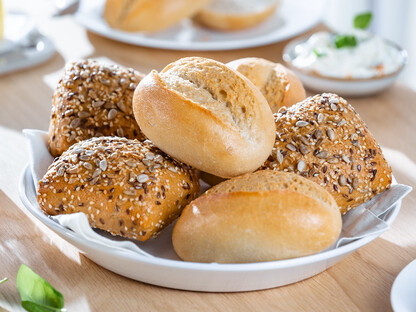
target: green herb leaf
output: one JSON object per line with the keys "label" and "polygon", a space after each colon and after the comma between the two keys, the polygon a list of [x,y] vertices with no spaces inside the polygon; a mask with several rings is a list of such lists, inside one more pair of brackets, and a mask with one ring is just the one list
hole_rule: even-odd
{"label": "green herb leaf", "polygon": [[33,312],[59,312],[66,311],[66,309],[56,308],[48,306],[41,305],[30,301],[22,301],[21,303],[23,307],[24,308],[28,311]]}
{"label": "green herb leaf", "polygon": [[319,52],[317,49],[313,49],[313,53],[319,58],[324,56],[327,54]]}
{"label": "green herb leaf", "polygon": [[360,14],[356,16],[355,16],[353,24],[354,24],[354,28],[364,29],[368,28],[372,18],[372,13],[370,12],[365,12],[367,13]]}
{"label": "green herb leaf", "polygon": [[357,41],[355,36],[351,35],[336,35],[334,40],[336,48],[350,47],[354,47],[357,46]]}
{"label": "green herb leaf", "polygon": [[1,284],[7,281],[8,280],[7,276],[5,279],[4,277],[1,281],[0,279],[0,284]]}
{"label": "green herb leaf", "polygon": [[39,312],[62,311],[64,304],[64,299],[61,293],[55,289],[45,280],[22,263],[17,275],[17,287],[22,301],[22,305],[27,311],[34,312]]}

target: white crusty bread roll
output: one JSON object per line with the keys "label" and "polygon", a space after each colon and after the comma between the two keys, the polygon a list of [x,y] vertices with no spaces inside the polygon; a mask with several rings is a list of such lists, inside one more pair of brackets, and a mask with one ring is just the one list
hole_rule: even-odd
{"label": "white crusty bread roll", "polygon": [[190,17],[212,1],[213,0],[177,0],[173,1],[169,0],[106,0],[104,11],[104,18],[111,27],[121,29],[127,31],[141,31],[154,32],[162,30],[174,25],[186,17]]}
{"label": "white crusty bread roll", "polygon": [[295,174],[265,170],[237,177],[218,184],[185,207],[173,230],[172,240],[174,248],[179,257],[186,261],[228,263],[242,263],[268,261],[305,256],[319,252],[331,246],[336,240],[341,232],[342,224],[341,215],[334,199],[328,192],[317,184]]}
{"label": "white crusty bread roll", "polygon": [[177,159],[198,169],[222,177],[232,177],[256,170],[269,157],[275,138],[275,129],[272,113],[263,95],[247,78],[217,61],[198,57],[191,57],[179,60],[167,66],[159,73],[153,71],[143,79],[135,91],[133,98],[133,110],[137,121],[141,129],[150,140],[163,151]]}
{"label": "white crusty bread roll", "polygon": [[214,29],[223,30],[237,30],[252,27],[262,22],[272,15],[278,6],[280,2],[279,0],[214,0],[211,4],[205,7],[195,16],[195,20],[203,25]]}
{"label": "white crusty bread roll", "polygon": [[306,97],[306,93],[302,83],[294,73],[281,64],[272,62],[261,58],[251,57],[234,60],[226,65],[241,73],[251,81],[260,90],[267,100],[273,113],[277,112],[279,108],[284,106],[288,107],[305,99]]}

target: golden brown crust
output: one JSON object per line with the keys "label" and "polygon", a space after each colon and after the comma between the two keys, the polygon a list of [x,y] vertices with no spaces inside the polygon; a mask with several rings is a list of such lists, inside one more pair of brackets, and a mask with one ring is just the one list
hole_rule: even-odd
{"label": "golden brown crust", "polygon": [[111,27],[121,29],[127,31],[141,31],[156,32],[167,28],[177,23],[183,19],[191,16],[213,0],[175,0],[173,4],[171,0],[106,0],[104,11],[104,18]]}
{"label": "golden brown crust", "polygon": [[353,108],[342,98],[334,94],[324,94],[311,97],[287,109],[283,108],[275,117],[277,132],[276,142],[271,155],[265,163],[263,168],[297,173],[317,183],[327,189],[334,197],[343,214],[387,189],[391,185],[392,179],[391,170],[383,155],[379,146],[363,121]]}
{"label": "golden brown crust", "polygon": [[67,65],[63,76],[60,80],[53,96],[48,142],[50,151],[53,156],[58,156],[75,143],[96,136],[118,136],[141,140],[145,139],[134,117],[132,109],[132,99],[134,90],[142,78],[142,74],[132,69],[126,69],[118,66],[101,64],[92,60],[81,60]]}
{"label": "golden brown crust", "polygon": [[275,137],[275,130],[272,115],[265,99],[252,83],[240,74],[230,69],[221,63],[207,59],[195,57],[181,59],[169,65],[159,74],[154,70],[142,80],[135,92],[133,102],[133,107],[136,119],[145,135],[158,147],[174,157],[200,170],[222,177],[231,177],[256,170],[268,156]]}
{"label": "golden brown crust", "polygon": [[251,57],[234,60],[226,65],[239,72],[249,79],[262,93],[267,100],[273,113],[277,112],[280,107],[284,106],[288,107],[305,99],[306,95],[305,91],[301,82],[295,74],[284,66],[278,63],[274,63],[261,58]]}
{"label": "golden brown crust", "polygon": [[208,191],[202,196],[193,201],[184,209],[173,230],[172,242],[175,250],[180,258],[187,261],[229,263],[236,263],[270,261],[309,255],[323,250],[332,245],[339,235],[342,227],[341,215],[332,196],[321,187],[310,181],[294,174],[279,172],[268,170],[264,170],[227,180]]}
{"label": "golden brown crust", "polygon": [[[197,13],[194,19],[198,22],[207,27],[219,30],[229,31],[232,30],[238,30],[252,27],[259,24],[272,15],[278,6],[280,1],[276,1],[270,0],[268,4],[258,6],[253,9],[253,1],[248,1],[247,8],[244,9],[245,4],[239,4],[239,10],[233,10],[231,11],[227,9],[229,7],[237,5],[239,1],[230,1],[218,0],[213,2],[213,4],[207,6]],[[226,8],[222,9],[218,7],[221,6],[221,2],[225,3]]]}
{"label": "golden brown crust", "polygon": [[54,161],[43,178],[39,183],[38,202],[42,210],[49,215],[66,214],[77,212],[83,212],[87,214],[91,226],[105,230],[113,234],[144,241],[153,236],[179,216],[183,207],[199,194],[199,182],[195,170],[172,159],[155,147],[148,141],[142,142],[115,137],[100,137],[83,141],[75,144]]}

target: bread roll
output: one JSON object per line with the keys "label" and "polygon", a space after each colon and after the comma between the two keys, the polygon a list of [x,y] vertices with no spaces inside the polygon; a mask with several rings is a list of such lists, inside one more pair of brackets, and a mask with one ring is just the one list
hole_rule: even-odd
{"label": "bread roll", "polygon": [[144,241],[155,235],[162,229],[178,217],[183,207],[199,194],[199,182],[195,171],[189,167],[174,160],[167,156],[148,141],[144,142],[115,137],[101,137],[82,141],[74,145],[54,161],[43,178],[39,183],[38,200],[41,209],[48,215],[67,214],[78,212],[83,212],[87,214],[91,226],[107,231],[113,234]]}
{"label": "bread roll", "polygon": [[153,71],[143,79],[135,91],[133,102],[133,108],[136,119],[145,135],[159,148],[175,158],[203,171],[222,177],[231,177],[256,170],[267,158],[271,151],[275,137],[275,127],[271,111],[264,97],[254,85],[243,76],[217,61],[196,57],[191,57],[178,60],[164,68],[160,73]]}
{"label": "bread roll", "polygon": [[195,17],[196,21],[207,27],[220,30],[238,30],[248,28],[256,25],[264,21],[274,13],[280,2],[279,0],[214,0],[211,4],[203,8]]}
{"label": "bread roll", "polygon": [[221,183],[209,190],[202,196],[193,201],[184,209],[173,230],[172,242],[175,250],[180,258],[187,261],[229,263],[240,263],[269,261],[304,256],[319,252],[331,246],[339,236],[342,226],[341,215],[334,200],[330,194],[318,185],[298,175],[268,170],[264,170],[234,178]]}
{"label": "bread roll", "polygon": [[381,149],[363,121],[351,105],[342,98],[334,94],[324,94],[313,96],[274,115],[277,129],[276,141],[271,155],[264,165],[263,168],[297,173],[319,184],[332,194],[343,214],[390,187],[392,180],[391,170],[384,157]]}
{"label": "bread roll", "polygon": [[227,66],[239,72],[249,79],[260,90],[267,100],[273,113],[277,112],[279,108],[284,106],[288,107],[305,99],[306,95],[305,90],[301,82],[295,74],[284,66],[278,63],[274,63],[261,58],[250,57],[236,60],[226,64]]}
{"label": "bread roll", "polygon": [[174,25],[184,18],[192,16],[206,5],[213,0],[210,0],[127,0],[106,0],[104,11],[104,18],[111,27],[127,31],[141,31],[154,32],[162,30]]}
{"label": "bread roll", "polygon": [[60,80],[53,96],[48,142],[50,151],[53,156],[59,156],[73,144],[80,141],[97,136],[118,136],[141,140],[145,139],[139,127],[134,118],[132,108],[132,99],[134,90],[139,82],[143,78],[142,74],[132,69],[127,69],[114,65],[102,64],[92,60],[82,60],[67,64],[64,74]]}

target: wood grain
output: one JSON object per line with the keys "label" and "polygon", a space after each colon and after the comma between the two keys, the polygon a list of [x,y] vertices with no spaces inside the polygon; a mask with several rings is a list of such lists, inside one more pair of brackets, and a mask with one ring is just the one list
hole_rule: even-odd
{"label": "wood grain", "polygon": [[[292,285],[263,291],[239,293],[207,293],[180,291],[148,285],[119,276],[96,265],[39,222],[25,215],[4,193],[0,192],[0,277],[7,276],[11,280],[0,286],[0,307],[9,311],[19,311],[19,298],[15,285],[16,273],[21,263],[27,264],[64,294],[68,311],[391,311],[390,292],[393,281],[402,268],[416,257],[416,192],[414,191],[403,202],[402,209],[391,229],[375,241],[357,251],[330,269],[312,278]],[[109,60],[147,73],[152,69],[161,69],[170,62],[185,56],[203,56],[226,62],[243,57],[253,56],[266,58],[273,61],[281,61],[282,51],[287,41],[262,47],[232,51],[204,52],[158,50],[134,46],[113,41],[87,32],[70,17],[54,19],[40,14],[42,6],[33,1],[23,1],[38,19],[39,24],[56,43],[57,53],[49,62],[31,69],[0,77],[0,136],[5,131],[27,128],[48,129],[52,93],[66,62],[80,58],[95,58]],[[415,93],[399,83],[384,92],[372,97],[347,99],[358,111],[384,149],[387,158],[398,181],[416,187],[416,141],[414,133],[416,117]],[[14,134],[21,140],[8,140],[1,152],[0,174],[7,173],[10,177],[0,181],[15,181],[27,161],[27,157],[16,155],[16,142],[22,142],[20,134]],[[6,187],[2,184],[0,188],[7,189],[9,197],[17,199],[17,188]],[[324,28],[319,26],[310,32]],[[14,168],[13,172],[4,168]]]}

